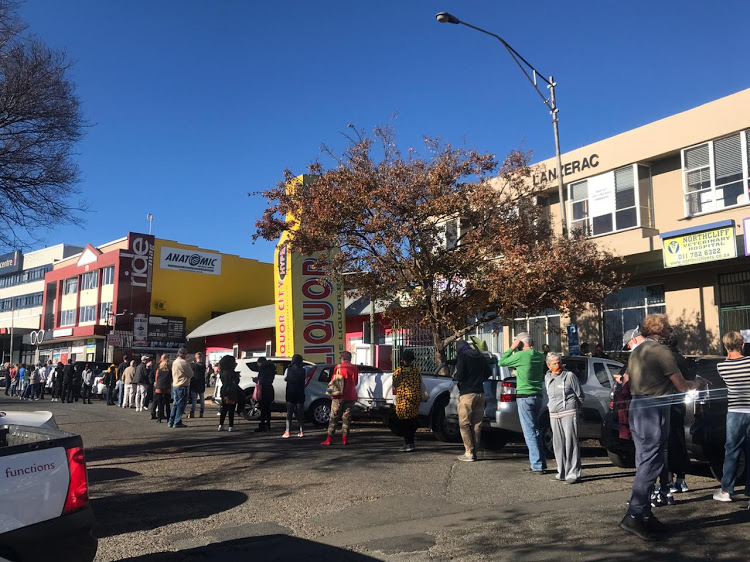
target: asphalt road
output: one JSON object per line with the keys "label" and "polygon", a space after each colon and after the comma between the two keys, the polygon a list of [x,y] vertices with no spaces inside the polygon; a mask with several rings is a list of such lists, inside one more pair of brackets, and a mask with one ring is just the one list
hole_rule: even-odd
{"label": "asphalt road", "polygon": [[675,529],[663,542],[647,544],[621,531],[617,525],[624,514],[634,471],[613,467],[600,447],[584,447],[583,482],[570,485],[521,472],[528,465],[524,446],[511,444],[501,451],[486,452],[481,462],[463,463],[455,460],[462,447],[436,441],[430,433],[419,431],[416,453],[399,453],[400,441],[379,423],[356,423],[348,447],[321,448],[322,429],[311,429],[305,438],[282,440],[283,422],[278,413],[270,433],[254,434],[255,424],[240,420],[234,433],[217,433],[216,407],[209,405],[204,419],[185,420],[186,429],[170,429],[149,419],[149,415],[96,403],[92,405],[17,401],[0,396],[0,409],[52,410],[61,428],[83,435],[99,541],[98,561],[120,560],[145,562],[333,560],[431,560],[750,560],[750,512],[710,499],[718,484],[700,467],[687,479],[692,491],[677,495],[677,505],[657,509],[658,517]]}

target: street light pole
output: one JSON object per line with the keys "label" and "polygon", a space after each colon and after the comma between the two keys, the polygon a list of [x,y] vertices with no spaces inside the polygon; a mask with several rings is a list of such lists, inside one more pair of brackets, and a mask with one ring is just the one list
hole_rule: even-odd
{"label": "street light pole", "polygon": [[[567,237],[567,224],[562,173],[562,166],[560,148],[558,123],[559,119],[558,114],[559,110],[556,103],[555,92],[556,83],[551,75],[548,80],[541,73],[513,48],[499,35],[460,20],[448,12],[441,12],[436,15],[437,21],[441,23],[460,24],[495,38],[499,40],[535,89],[540,96],[543,102],[548,108],[551,114],[555,138],[556,164],[556,175],[558,182],[558,193],[560,201],[560,211],[563,237]],[[539,88],[537,78],[542,80],[550,92],[548,99]]]}

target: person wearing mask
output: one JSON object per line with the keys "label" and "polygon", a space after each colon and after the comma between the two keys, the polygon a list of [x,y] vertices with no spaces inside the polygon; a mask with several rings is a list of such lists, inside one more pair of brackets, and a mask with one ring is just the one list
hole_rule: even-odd
{"label": "person wearing mask", "polygon": [[118,404],[121,408],[123,405],[125,391],[123,374],[126,368],[130,366],[130,360],[127,354],[123,356],[123,361],[118,365],[116,384],[118,399]]}
{"label": "person wearing mask", "polygon": [[356,366],[351,364],[352,354],[348,351],[342,351],[341,356],[341,363],[335,366],[327,392],[330,392],[332,400],[330,418],[326,438],[321,445],[330,447],[339,418],[342,422],[342,445],[347,446],[353,406],[358,399],[357,385],[359,380],[359,372]]}
{"label": "person wearing mask", "polygon": [[162,354],[158,367],[155,374],[154,391],[154,402],[156,405],[156,418],[160,424],[164,418],[169,420],[170,414],[170,398],[172,391],[172,366],[167,354]]}
{"label": "person wearing mask", "polygon": [[463,455],[458,456],[458,460],[468,462],[476,462],[481,440],[481,425],[483,420],[485,401],[483,384],[491,375],[491,369],[481,352],[475,349],[465,340],[458,340],[455,345],[457,354],[456,363],[455,378],[459,392],[458,414],[460,431],[465,451]]}
{"label": "person wearing mask", "polygon": [[124,397],[122,405],[122,408],[135,408],[135,404],[136,384],[133,382],[136,371],[136,361],[132,360],[127,368],[124,369],[122,377],[123,383]]}
{"label": "person wearing mask", "polygon": [[703,387],[706,381],[685,381],[669,348],[664,344],[671,333],[672,329],[665,314],[646,315],[639,329],[644,340],[633,349],[628,362],[627,371],[632,397],[628,413],[629,422],[636,453],[636,473],[632,487],[632,493],[627,512],[618,526],[623,530],[633,534],[646,541],[658,540],[658,533],[666,531],[666,527],[652,514],[651,498],[656,480],[664,466],[673,391],[685,392]]}
{"label": "person wearing mask", "polygon": [[516,398],[520,421],[524,437],[529,453],[530,468],[525,470],[534,474],[544,474],[547,467],[545,450],[542,434],[540,430],[540,420],[543,404],[544,367],[545,363],[544,355],[533,348],[533,341],[529,333],[523,332],[517,335],[510,348],[500,358],[498,365],[516,369]]}
{"label": "person wearing mask", "polygon": [[83,394],[82,396],[84,404],[92,404],[91,399],[92,390],[94,378],[94,374],[89,364],[87,362],[82,373]]}
{"label": "person wearing mask", "polygon": [[303,366],[303,357],[299,354],[295,354],[292,358],[290,365],[286,370],[284,374],[284,379],[287,383],[286,388],[286,429],[281,438],[289,438],[293,416],[296,415],[299,426],[298,437],[304,437],[303,424],[305,393],[305,385],[307,372]]}
{"label": "person wearing mask", "polygon": [[149,383],[149,373],[147,367],[148,356],[142,356],[140,362],[136,364],[135,371],[132,381],[135,387],[135,406],[137,413],[145,410],[145,404]]}
{"label": "person wearing mask", "polygon": [[579,483],[581,472],[581,459],[578,435],[578,414],[583,405],[584,394],[575,374],[563,368],[561,355],[555,353],[549,353],[546,358],[548,371],[544,380],[548,398],[548,408],[553,435],[553,446],[557,467],[557,474],[556,479],[571,484]]}
{"label": "person wearing mask", "polygon": [[68,363],[64,366],[62,381],[63,386],[62,391],[62,403],[72,403],[74,398],[74,384],[75,372],[72,358],[68,359]]}
{"label": "person wearing mask", "polygon": [[[728,396],[728,408],[726,416],[726,431],[725,452],[721,486],[713,495],[714,500],[728,502],[732,501],[740,456],[744,449],[745,455],[746,472],[750,474],[750,464],[748,460],[750,456],[750,357],[743,356],[742,352],[743,342],[743,337],[739,332],[733,331],[723,335],[722,342],[728,353],[726,360],[717,365],[718,372],[726,384]],[[746,483],[745,494],[748,495],[748,484]]]}
{"label": "person wearing mask", "polygon": [[260,386],[261,396],[259,403],[260,415],[259,427],[255,431],[257,432],[270,431],[271,407],[275,398],[273,384],[276,372],[276,368],[275,364],[269,361],[264,357],[258,357],[259,372],[256,383]]}
{"label": "person wearing mask", "polygon": [[199,417],[203,419],[205,404],[205,394],[206,366],[201,352],[197,352],[194,356],[194,361],[191,365],[194,374],[190,381],[191,409],[188,418],[195,418],[196,404],[200,398],[200,404]]}
{"label": "person wearing mask", "polygon": [[234,421],[235,407],[239,397],[242,392],[239,386],[239,373],[236,372],[236,359],[231,355],[224,355],[219,362],[219,375],[222,385],[220,391],[220,423],[218,427],[218,431],[224,431],[224,423],[228,413],[229,423],[228,431],[234,431]]}
{"label": "person wearing mask", "polygon": [[193,371],[191,366],[186,359],[187,355],[187,348],[181,347],[177,353],[178,356],[172,364],[172,391],[173,405],[168,422],[168,427],[178,428],[182,428],[186,427],[182,420],[182,416],[186,406],[189,393],[190,380],[193,376]]}
{"label": "person wearing mask", "polygon": [[400,450],[402,452],[411,452],[415,450],[414,440],[418,422],[419,409],[422,399],[422,382],[419,368],[414,364],[415,356],[413,350],[405,350],[401,357],[401,364],[394,372],[392,378],[392,385],[395,398],[395,408],[400,432],[403,436],[404,444]]}

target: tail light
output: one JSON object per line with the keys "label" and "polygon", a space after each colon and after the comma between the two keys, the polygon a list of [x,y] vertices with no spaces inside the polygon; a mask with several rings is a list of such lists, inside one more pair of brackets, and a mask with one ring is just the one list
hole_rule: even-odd
{"label": "tail light", "polygon": [[308,371],[305,382],[305,387],[306,389],[312,379],[315,372],[317,368],[317,366],[312,366]]}
{"label": "tail light", "polygon": [[516,402],[516,383],[513,381],[501,381],[501,402]]}
{"label": "tail light", "polygon": [[66,450],[70,479],[67,495],[63,510],[63,514],[74,512],[87,506],[89,502],[88,493],[88,487],[84,451],[80,446]]}

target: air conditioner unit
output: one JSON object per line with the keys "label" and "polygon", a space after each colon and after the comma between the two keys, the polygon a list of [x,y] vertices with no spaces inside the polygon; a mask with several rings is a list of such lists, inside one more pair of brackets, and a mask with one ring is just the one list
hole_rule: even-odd
{"label": "air conditioner unit", "polygon": [[166,307],[166,302],[164,301],[156,301],[155,304],[155,308],[158,310],[164,310]]}

